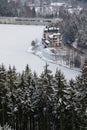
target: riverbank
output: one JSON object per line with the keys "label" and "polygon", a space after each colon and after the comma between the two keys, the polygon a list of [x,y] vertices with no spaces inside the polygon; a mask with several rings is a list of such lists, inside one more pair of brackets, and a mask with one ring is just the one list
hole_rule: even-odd
{"label": "riverbank", "polygon": [[58,20],[57,21],[62,20],[60,19],[51,19],[37,18],[29,18],[15,17],[0,17],[0,24],[11,24],[24,25],[48,25],[54,21]]}

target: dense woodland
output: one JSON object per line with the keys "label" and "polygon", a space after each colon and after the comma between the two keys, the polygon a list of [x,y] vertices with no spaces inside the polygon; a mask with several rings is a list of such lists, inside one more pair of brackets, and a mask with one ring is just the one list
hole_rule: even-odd
{"label": "dense woodland", "polygon": [[[32,9],[28,4],[27,6],[27,2],[32,2],[34,4],[35,2],[35,0],[0,0],[0,16],[12,17],[16,17],[14,16],[19,17],[36,17],[36,13],[34,5],[33,7]],[[48,2],[50,5],[50,2],[61,2],[61,0],[54,0],[50,1],[52,0],[46,0],[48,1],[45,0],[45,1],[48,5]],[[77,1],[80,1],[82,3],[83,2],[84,4],[87,0],[71,0],[71,3],[77,3]],[[37,0],[40,2],[40,3],[42,7],[44,3],[44,0]],[[50,16],[50,13],[46,18],[48,17],[52,17],[51,18],[55,16],[51,15],[53,16]],[[67,2],[70,0],[64,0],[63,1]],[[55,15],[57,18],[56,14]],[[41,4],[42,2],[43,4]],[[40,17],[42,17],[41,15]]]}
{"label": "dense woodland", "polygon": [[61,23],[60,21],[60,25],[59,22],[57,26],[60,26],[60,30],[62,35],[62,39],[63,43],[72,44],[73,42],[77,42],[77,47],[84,48],[82,49],[87,49],[87,10],[84,10],[84,9],[79,12],[81,13],[77,14],[76,13],[70,14],[66,9],[62,8],[61,8],[59,13],[59,17],[63,19]]}
{"label": "dense woodland", "polygon": [[0,123],[2,127],[7,124],[14,130],[87,130],[87,60],[86,60],[83,66],[81,73],[82,74],[78,76],[75,81],[71,80],[67,82],[64,76],[58,68],[53,76],[52,72],[49,70],[49,66],[46,64],[43,71],[39,77],[35,72],[33,74],[31,71],[28,65],[26,66],[25,70],[21,73],[17,73],[17,72],[14,66],[12,69],[9,65],[9,69],[5,69],[4,65],[0,65]]}
{"label": "dense woodland", "polygon": [[36,17],[36,14],[34,6],[32,9],[28,6],[25,4],[23,5],[21,1],[20,0],[16,2],[17,1],[9,1],[8,3],[8,0],[0,0],[0,16],[11,17]]}

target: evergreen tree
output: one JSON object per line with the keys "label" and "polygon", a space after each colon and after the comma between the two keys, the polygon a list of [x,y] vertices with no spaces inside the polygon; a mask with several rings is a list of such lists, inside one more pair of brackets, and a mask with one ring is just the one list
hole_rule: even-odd
{"label": "evergreen tree", "polygon": [[64,130],[65,129],[66,121],[66,116],[65,111],[66,113],[66,108],[68,104],[67,98],[68,96],[67,84],[63,74],[62,75],[61,71],[56,70],[55,76],[54,79],[54,86],[55,90],[54,101],[54,111],[55,115],[56,129]]}
{"label": "evergreen tree", "polygon": [[68,118],[66,128],[69,129],[71,128],[73,130],[77,130],[75,129],[79,130],[80,129],[80,125],[81,121],[79,114],[80,114],[81,108],[79,100],[77,97],[78,93],[78,91],[76,87],[75,81],[71,80],[70,79],[69,86],[69,90],[68,88],[69,94],[68,103],[69,103],[67,107],[67,120]]}
{"label": "evergreen tree", "polygon": [[76,85],[78,93],[77,94],[77,100],[78,100],[80,104],[79,108],[80,106],[80,115],[79,113],[81,121],[80,126],[82,130],[82,128],[85,129],[87,120],[87,60],[85,60],[85,62],[82,68],[82,72],[80,76],[78,76],[78,78],[76,80]]}
{"label": "evergreen tree", "polygon": [[38,83],[39,95],[40,93],[39,98],[41,95],[40,101],[40,105],[43,105],[39,107],[43,108],[41,110],[41,114],[42,112],[43,118],[39,121],[43,122],[42,127],[43,130],[47,130],[51,129],[51,123],[50,125],[51,121],[51,114],[52,110],[51,112],[52,104],[52,99],[53,87],[52,80],[53,82],[53,77],[50,70],[49,71],[48,66],[46,63],[46,67],[45,65],[44,70],[41,75]]}
{"label": "evergreen tree", "polygon": [[7,99],[6,100],[6,95],[8,91],[7,82],[6,83],[7,79],[7,77],[6,79],[7,75],[4,65],[3,65],[1,66],[0,67],[0,123],[3,127],[5,125],[7,117],[6,111],[7,107],[6,101]]}
{"label": "evergreen tree", "polygon": [[87,59],[86,59],[83,66],[82,71],[82,76],[84,87],[87,88],[86,85],[87,87]]}
{"label": "evergreen tree", "polygon": [[14,65],[12,69],[10,65],[9,67],[9,70],[7,72],[7,80],[8,86],[10,90],[11,93],[15,88],[16,90],[17,84],[17,75],[16,70]]}
{"label": "evergreen tree", "polygon": [[32,17],[36,17],[36,13],[35,8],[34,6],[32,9]]}

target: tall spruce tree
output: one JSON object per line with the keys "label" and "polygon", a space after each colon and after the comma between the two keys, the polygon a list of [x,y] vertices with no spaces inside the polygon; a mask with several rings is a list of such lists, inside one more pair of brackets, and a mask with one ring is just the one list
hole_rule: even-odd
{"label": "tall spruce tree", "polygon": [[81,129],[85,129],[87,122],[87,61],[86,59],[82,68],[82,72],[80,76],[78,76],[77,80],[76,78],[76,82],[77,92],[78,90],[77,95],[77,100],[79,101],[80,105],[80,115],[79,113],[81,121],[80,126]]}
{"label": "tall spruce tree", "polygon": [[78,97],[77,99],[78,92],[75,81],[74,80],[70,80],[69,85],[69,90],[68,88],[69,94],[68,102],[67,111],[67,122],[66,129],[70,129],[71,128],[73,130],[79,130],[80,129],[80,125],[81,121],[80,116],[79,117],[81,107],[80,104]]}
{"label": "tall spruce tree", "polygon": [[52,80],[53,82],[53,77],[51,72],[48,68],[48,67],[47,63],[44,68],[44,70],[41,75],[40,78],[39,83],[39,87],[41,87],[41,90],[42,96],[41,96],[43,100],[43,124],[44,128],[42,129],[47,130],[51,129],[51,124],[50,126],[51,120],[51,115],[52,101],[53,86]]}
{"label": "tall spruce tree", "polygon": [[67,95],[68,97],[67,84],[63,74],[62,75],[61,71],[57,70],[56,71],[54,79],[54,86],[55,90],[54,101],[54,111],[55,115],[56,129],[63,130],[65,129],[66,121],[66,113],[65,115],[67,104],[68,106]]}
{"label": "tall spruce tree", "polygon": [[7,82],[6,83],[7,79],[7,75],[4,65],[1,65],[0,68],[0,123],[3,127],[5,125],[7,117],[6,108],[7,110],[7,104],[6,99],[7,101],[6,96],[6,95],[8,91]]}

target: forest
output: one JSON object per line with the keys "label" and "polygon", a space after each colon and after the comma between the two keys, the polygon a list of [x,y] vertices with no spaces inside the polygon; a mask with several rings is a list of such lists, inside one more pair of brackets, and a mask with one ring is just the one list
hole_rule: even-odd
{"label": "forest", "polygon": [[[37,0],[0,0],[0,16],[11,17],[36,17],[36,13],[37,13],[34,6],[33,7],[32,9],[28,4],[27,6],[27,2],[30,2],[34,4],[36,1]],[[73,2],[77,4],[77,1],[79,1],[81,4],[82,2],[85,3],[87,2],[87,0],[72,0],[71,1],[72,4]],[[45,0],[45,2],[50,4],[50,2],[61,2],[61,0],[54,0],[50,1],[52,0],[46,0],[48,1]],[[39,3],[43,3],[42,6],[44,6],[44,0],[38,0]],[[52,17],[50,14],[47,16],[46,15],[46,19],[47,17],[51,18],[49,17],[53,18],[54,17],[52,13]],[[66,3],[70,0],[62,0],[65,1]],[[56,13],[55,16],[57,15]],[[40,17],[42,17],[41,15]]]}
{"label": "forest", "polygon": [[70,81],[67,81],[61,71],[57,69],[54,75],[52,73],[49,69],[49,65],[47,64],[45,65],[41,75],[37,76],[36,72],[32,73],[31,68],[30,70],[29,65],[26,65],[26,66],[22,73],[18,73],[15,68],[13,65],[13,67],[9,66],[7,70],[3,64],[0,67],[0,124],[3,128],[3,130],[4,130],[4,127],[6,124],[10,126],[12,130],[87,130],[87,60],[85,60],[84,64],[81,70],[81,74],[76,78],[76,80],[71,79]]}
{"label": "forest", "polygon": [[36,15],[35,9],[34,6],[31,10],[31,8],[28,7],[30,6],[25,5],[27,4],[23,5],[22,6],[22,2],[20,0],[18,1],[10,0],[12,1],[8,0],[10,1],[6,0],[0,0],[0,16],[11,17],[35,17]]}
{"label": "forest", "polygon": [[75,13],[71,14],[64,8],[60,8],[59,13],[59,17],[63,19],[62,22],[58,23],[58,25],[55,25],[60,27],[60,29],[62,36],[62,40],[64,44],[72,44],[73,42],[77,42],[77,47],[84,49],[87,49],[87,23],[86,25],[87,21],[87,17],[86,13],[87,15],[87,10],[84,9],[79,12],[81,13],[77,14]]}

